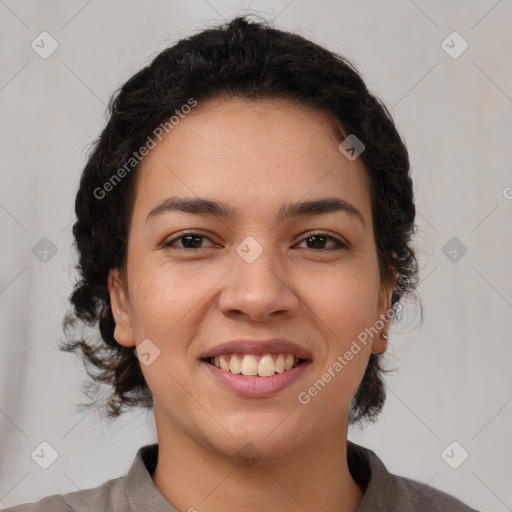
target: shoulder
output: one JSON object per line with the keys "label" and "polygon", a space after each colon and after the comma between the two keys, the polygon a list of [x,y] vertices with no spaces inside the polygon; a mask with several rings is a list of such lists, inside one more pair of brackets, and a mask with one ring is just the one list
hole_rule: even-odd
{"label": "shoulder", "polygon": [[119,478],[110,480],[100,486],[90,489],[78,491],[63,495],[57,494],[46,497],[34,503],[29,503],[17,505],[6,509],[2,512],[85,512],[103,510],[108,510],[112,512],[126,512],[130,511],[129,502],[125,490],[126,477]]}
{"label": "shoulder", "polygon": [[396,494],[396,499],[404,510],[422,512],[478,512],[470,507],[455,497],[435,488],[414,480],[404,477],[395,475],[391,475],[393,481]]}
{"label": "shoulder", "polygon": [[138,451],[126,476],[110,480],[98,487],[65,494],[51,495],[35,503],[27,503],[8,508],[2,512],[96,512],[100,511],[117,512],[131,512],[135,510],[149,510],[148,504],[155,506],[151,510],[167,510],[171,512],[177,512],[175,508],[169,505],[152,482],[151,474],[156,466],[158,455],[158,443],[141,447]]}
{"label": "shoulder", "polygon": [[420,482],[401,476],[395,475],[389,472],[383,463],[373,451],[348,441],[347,452],[349,468],[355,480],[366,489],[357,512],[371,512],[392,510],[396,512],[478,512],[451,495]]}

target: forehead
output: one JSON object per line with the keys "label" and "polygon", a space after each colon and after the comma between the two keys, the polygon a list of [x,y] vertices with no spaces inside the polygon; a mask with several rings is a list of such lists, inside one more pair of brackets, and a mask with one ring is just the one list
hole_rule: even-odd
{"label": "forehead", "polygon": [[139,168],[134,214],[147,214],[156,202],[171,195],[211,197],[243,208],[266,211],[275,204],[277,209],[285,201],[328,196],[337,196],[357,203],[364,216],[371,215],[368,176],[361,160],[350,161],[337,149],[344,136],[336,131],[332,116],[309,107],[285,100],[260,100],[218,99],[199,104],[191,113],[183,117],[143,160]]}

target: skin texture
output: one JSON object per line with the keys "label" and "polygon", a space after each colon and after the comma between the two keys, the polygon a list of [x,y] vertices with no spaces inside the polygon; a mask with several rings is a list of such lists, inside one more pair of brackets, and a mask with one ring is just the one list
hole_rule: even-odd
{"label": "skin texture", "polygon": [[[142,370],[153,395],[160,456],[152,480],[167,500],[180,510],[216,511],[285,510],[355,511],[363,494],[348,472],[346,456],[349,404],[363,376],[371,351],[379,353],[386,349],[386,340],[377,335],[305,406],[296,399],[329,369],[365,328],[369,328],[390,309],[393,283],[380,283],[373,229],[368,177],[360,160],[350,161],[337,149],[340,140],[326,114],[283,100],[218,100],[201,103],[152,150],[141,164],[129,235],[126,272],[110,271],[109,286],[116,327],[114,336],[120,345],[135,346],[148,338],[160,349],[160,356]],[[225,341],[242,338],[262,340],[277,337],[292,340],[313,354],[313,362],[297,381],[273,397],[244,398],[218,384],[199,360],[201,353]],[[169,211],[146,223],[148,213],[170,195],[189,198],[202,197],[225,202],[240,211],[231,219]],[[342,198],[359,210],[365,223],[342,211],[276,221],[278,209],[288,202],[328,198]],[[256,239],[264,252],[250,265],[236,253],[236,248],[248,235]],[[182,238],[169,248],[160,244],[182,234],[183,229],[207,236],[195,248],[184,250]],[[250,441],[262,457],[253,467],[243,464],[236,453]],[[308,241],[312,230],[333,236],[349,246],[345,250],[328,238],[318,249]]]}

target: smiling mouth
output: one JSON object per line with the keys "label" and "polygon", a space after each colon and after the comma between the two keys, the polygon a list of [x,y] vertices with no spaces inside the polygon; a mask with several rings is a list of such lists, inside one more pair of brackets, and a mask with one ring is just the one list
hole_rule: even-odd
{"label": "smiling mouth", "polygon": [[291,354],[281,353],[283,354],[272,354],[270,353],[258,355],[252,354],[240,354],[235,353],[231,354],[223,354],[218,356],[206,358],[202,360],[222,370],[235,375],[270,377],[290,370],[304,363],[308,360],[295,357]]}

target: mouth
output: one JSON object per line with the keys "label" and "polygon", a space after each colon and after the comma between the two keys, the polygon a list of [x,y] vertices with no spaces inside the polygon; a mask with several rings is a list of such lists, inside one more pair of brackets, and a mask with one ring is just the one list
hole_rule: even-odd
{"label": "mouth", "polygon": [[252,353],[243,352],[217,353],[217,355],[209,355],[200,359],[201,365],[215,382],[239,397],[260,399],[276,396],[301,379],[307,372],[313,360],[300,357],[295,354],[284,352],[275,353],[271,352],[262,352],[258,353],[253,351]]}
{"label": "mouth", "polygon": [[216,346],[200,355],[200,360],[220,370],[223,374],[266,378],[289,372],[308,363],[312,362],[313,357],[311,353],[297,344],[288,340],[275,338],[267,340],[260,340],[242,339],[229,341]]}
{"label": "mouth", "polygon": [[236,375],[266,378],[279,374],[287,372],[297,367],[305,364],[311,360],[297,357],[292,354],[283,352],[285,353],[262,353],[258,354],[238,353],[230,353],[222,354],[210,357],[202,358],[203,361],[225,372]]}

